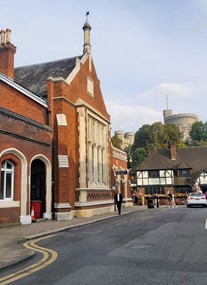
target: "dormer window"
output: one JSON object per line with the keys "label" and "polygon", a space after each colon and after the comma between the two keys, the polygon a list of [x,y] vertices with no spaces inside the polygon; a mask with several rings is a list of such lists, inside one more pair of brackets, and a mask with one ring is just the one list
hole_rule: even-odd
{"label": "dormer window", "polygon": [[177,176],[180,177],[191,177],[192,176],[192,172],[191,169],[178,169],[177,172]]}
{"label": "dormer window", "polygon": [[87,93],[93,97],[94,97],[94,82],[91,78],[87,77]]}

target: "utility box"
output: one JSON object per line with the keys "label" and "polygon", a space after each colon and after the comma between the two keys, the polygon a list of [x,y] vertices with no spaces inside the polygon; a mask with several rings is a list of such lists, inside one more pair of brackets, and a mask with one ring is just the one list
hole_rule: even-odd
{"label": "utility box", "polygon": [[148,200],[148,208],[154,208],[153,198],[149,197]]}

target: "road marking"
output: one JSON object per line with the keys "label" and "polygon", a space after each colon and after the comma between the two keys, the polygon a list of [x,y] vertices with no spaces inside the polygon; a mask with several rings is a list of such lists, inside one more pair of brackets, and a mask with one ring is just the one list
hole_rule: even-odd
{"label": "road marking", "polygon": [[37,242],[41,240],[49,238],[54,236],[56,235],[51,235],[45,237],[36,239],[32,241],[26,242],[23,246],[29,249],[39,252],[39,253],[43,254],[43,258],[37,262],[27,267],[12,274],[6,276],[2,278],[0,278],[0,284],[3,285],[8,284],[15,281],[23,278],[35,272],[40,270],[54,262],[57,259],[58,255],[56,251],[47,248],[41,247],[35,244]]}
{"label": "road marking", "polygon": [[205,224],[205,229],[207,229],[207,218]]}

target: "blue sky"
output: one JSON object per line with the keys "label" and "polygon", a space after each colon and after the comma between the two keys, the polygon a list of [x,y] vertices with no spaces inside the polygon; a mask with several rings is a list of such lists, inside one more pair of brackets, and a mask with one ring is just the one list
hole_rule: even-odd
{"label": "blue sky", "polygon": [[18,0],[10,0],[1,2],[0,29],[12,28],[11,41],[18,48],[15,57],[15,66],[20,66],[60,59],[82,54],[83,46],[83,27],[86,11],[90,10],[89,21],[92,28],[91,37],[92,54],[101,86],[102,92],[108,111],[111,116],[112,136],[115,130],[132,131],[136,132],[144,124],[151,124],[159,121],[163,122],[163,110],[167,108],[167,96],[168,98],[168,108],[173,110],[173,114],[186,113],[192,113],[198,115],[201,121],[207,121],[207,6],[207,0],[72,0]]}

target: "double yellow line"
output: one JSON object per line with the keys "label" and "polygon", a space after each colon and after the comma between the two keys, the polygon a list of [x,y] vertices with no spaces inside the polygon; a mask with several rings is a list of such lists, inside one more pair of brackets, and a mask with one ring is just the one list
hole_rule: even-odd
{"label": "double yellow line", "polygon": [[43,258],[39,261],[25,268],[14,273],[1,278],[0,279],[0,285],[3,285],[8,284],[15,281],[23,278],[39,270],[40,270],[54,262],[57,258],[58,254],[53,250],[46,248],[41,247],[35,244],[41,240],[49,238],[54,236],[56,235],[52,235],[41,238],[35,239],[36,240],[26,242],[23,246],[28,249],[36,251],[42,254]]}

